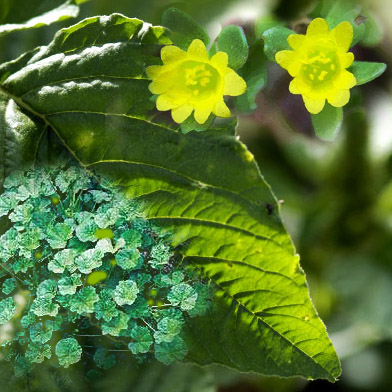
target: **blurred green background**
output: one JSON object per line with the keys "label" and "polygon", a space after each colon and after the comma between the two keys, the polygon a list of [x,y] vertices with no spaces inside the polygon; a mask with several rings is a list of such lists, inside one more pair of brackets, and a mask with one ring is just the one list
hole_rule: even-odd
{"label": "blurred green background", "polygon": [[[351,102],[346,108],[344,128],[336,142],[322,142],[313,135],[309,114],[305,111],[301,98],[288,93],[289,75],[275,64],[269,65],[269,86],[258,96],[258,108],[255,113],[240,117],[238,133],[255,157],[263,174],[282,203],[281,212],[299,253],[308,278],[311,295],[342,361],[343,374],[336,384],[298,379],[263,378],[241,374],[218,367],[203,369],[180,365],[165,369],[155,365],[144,368],[112,371],[94,384],[77,383],[77,389],[70,386],[75,375],[57,375],[62,383],[41,390],[157,392],[172,392],[189,390],[197,392],[326,391],[392,391],[392,126],[392,25],[389,20],[392,13],[392,0],[374,0],[367,2],[366,6],[384,35],[378,45],[372,48],[357,45],[353,50],[358,60],[386,62],[388,66],[387,72],[373,83],[353,90]],[[306,22],[310,11],[317,6],[317,0],[193,0],[175,2],[167,0],[93,0],[84,4],[79,19],[89,16],[117,12],[159,25],[162,11],[173,5],[183,9],[205,26],[213,40],[225,24],[234,23],[248,28],[268,14],[285,20],[292,26]],[[36,46],[48,43],[61,24],[41,29],[14,33],[0,39],[0,62],[7,61]],[[37,6],[44,11],[63,2],[58,0],[32,0],[29,7],[21,9],[12,22],[24,20]],[[14,2],[0,0],[0,22],[5,19]]]}

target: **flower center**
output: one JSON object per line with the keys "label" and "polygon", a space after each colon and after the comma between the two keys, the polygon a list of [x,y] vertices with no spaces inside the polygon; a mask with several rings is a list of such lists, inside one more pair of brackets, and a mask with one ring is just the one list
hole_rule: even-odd
{"label": "flower center", "polygon": [[181,64],[179,71],[180,83],[187,92],[192,96],[196,98],[204,98],[216,90],[220,77],[218,72],[215,68],[208,64],[194,61],[186,61]]}
{"label": "flower center", "polygon": [[302,73],[305,78],[312,86],[317,87],[322,85],[332,80],[336,76],[340,69],[340,64],[335,52],[327,49],[313,49],[308,52],[307,58],[302,67]]}

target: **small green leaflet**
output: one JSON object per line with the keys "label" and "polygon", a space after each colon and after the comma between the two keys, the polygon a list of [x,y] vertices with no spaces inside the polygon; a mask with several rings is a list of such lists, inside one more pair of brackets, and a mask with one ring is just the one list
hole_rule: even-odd
{"label": "small green leaflet", "polygon": [[313,126],[315,130],[317,136],[321,139],[326,141],[330,141],[334,140],[337,136],[341,128],[343,120],[343,109],[334,107],[327,103],[322,111],[318,114],[312,114],[311,117]]}
{"label": "small green leaflet", "polygon": [[348,70],[353,73],[357,81],[357,85],[361,85],[369,82],[375,79],[384,73],[387,67],[385,63],[372,62],[368,62],[354,61],[353,65]]}

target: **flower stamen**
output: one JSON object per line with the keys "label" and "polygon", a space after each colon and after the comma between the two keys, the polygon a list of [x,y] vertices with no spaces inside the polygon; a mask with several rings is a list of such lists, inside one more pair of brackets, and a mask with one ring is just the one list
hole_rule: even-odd
{"label": "flower stamen", "polygon": [[180,67],[181,72],[184,76],[184,83],[191,96],[196,97],[201,97],[203,100],[206,95],[211,94],[211,92],[215,92],[218,86],[220,81],[220,77],[218,72],[214,68],[208,64],[194,61],[185,61]]}
{"label": "flower stamen", "polygon": [[303,76],[307,79],[311,86],[316,87],[335,78],[340,68],[338,59],[334,53],[330,51],[326,52],[322,50],[312,50],[308,55],[308,59],[304,63],[302,67]]}

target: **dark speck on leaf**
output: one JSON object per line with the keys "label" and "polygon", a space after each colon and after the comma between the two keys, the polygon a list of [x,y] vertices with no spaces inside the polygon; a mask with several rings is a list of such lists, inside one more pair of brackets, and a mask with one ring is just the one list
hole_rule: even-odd
{"label": "dark speck on leaf", "polygon": [[362,15],[358,15],[355,19],[354,21],[356,25],[360,25],[366,23],[367,19],[368,18]]}
{"label": "dark speck on leaf", "polygon": [[274,210],[274,206],[268,203],[267,202],[266,206],[268,213],[268,215],[271,215],[272,214]]}

